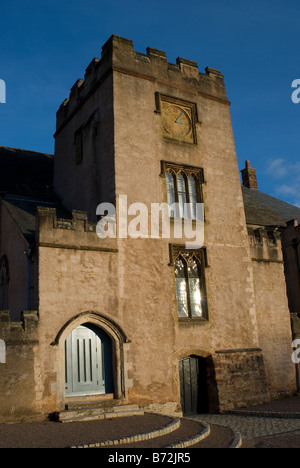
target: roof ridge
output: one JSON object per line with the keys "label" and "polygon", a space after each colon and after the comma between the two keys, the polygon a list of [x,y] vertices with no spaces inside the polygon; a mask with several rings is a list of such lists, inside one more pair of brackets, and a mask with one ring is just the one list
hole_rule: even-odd
{"label": "roof ridge", "polygon": [[54,154],[45,152],[32,150],[19,148],[3,146],[0,145],[0,151],[3,150],[14,152],[32,153],[42,155],[48,156],[52,158],[54,157]]}

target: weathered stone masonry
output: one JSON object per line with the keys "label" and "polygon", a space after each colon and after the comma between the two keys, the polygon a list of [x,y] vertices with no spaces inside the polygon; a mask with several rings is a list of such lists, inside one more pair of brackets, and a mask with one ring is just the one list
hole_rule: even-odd
{"label": "weathered stone masonry", "polygon": [[0,337],[5,342],[6,350],[6,363],[0,364],[0,406],[1,422],[10,421],[26,421],[39,419],[44,417],[38,392],[41,377],[37,372],[39,367],[38,362],[38,349],[39,345],[38,334],[38,317],[36,311],[24,311],[22,315],[22,322],[10,322],[10,311],[0,311]]}
{"label": "weathered stone masonry", "polygon": [[[14,202],[30,226],[35,249],[33,258],[34,288],[33,298],[38,312],[24,312],[21,323],[10,322],[8,312],[0,312],[0,338],[6,342],[7,362],[0,365],[0,420],[38,419],[62,410],[75,401],[105,405],[136,404],[148,411],[176,415],[182,413],[182,380],[178,369],[185,358],[190,368],[198,365],[206,374],[202,375],[201,386],[208,389],[209,411],[224,411],[237,407],[262,403],[274,397],[293,392],[295,388],[295,370],[290,358],[291,332],[284,277],[280,238],[274,224],[246,220],[230,116],[230,106],[221,72],[209,67],[201,74],[196,63],[182,58],[170,65],[164,51],[148,48],[146,54],[135,52],[132,41],[113,35],[103,47],[101,59],[95,58],[86,70],[84,79],[78,80],[57,113],[57,127],[55,136],[54,187],[60,198],[56,205],[36,203],[36,227],[24,207],[24,201],[10,201],[11,205],[5,212],[7,227],[19,223],[11,215]],[[152,203],[167,203],[166,172],[171,167],[181,172],[201,174],[198,190],[205,204],[205,243],[198,258],[207,302],[207,315],[179,317],[177,306],[175,274],[172,252],[184,251],[186,239],[142,238],[99,239],[96,233],[96,207],[103,202],[113,203],[118,211],[119,196],[126,194],[128,205],[138,202],[150,207]],[[109,357],[106,371],[110,378],[109,390],[104,386],[94,394],[74,389],[68,394],[67,380],[77,372],[72,360],[76,350],[67,356],[67,340],[76,340],[84,327],[96,331],[108,341]],[[166,105],[184,106],[193,131],[186,138],[167,133],[163,123]],[[1,256],[12,249],[7,236],[1,238]],[[254,191],[255,175],[249,164],[247,184]],[[23,256],[25,278],[27,259]],[[60,218],[58,209],[68,214]],[[78,360],[82,357],[78,344]]]}

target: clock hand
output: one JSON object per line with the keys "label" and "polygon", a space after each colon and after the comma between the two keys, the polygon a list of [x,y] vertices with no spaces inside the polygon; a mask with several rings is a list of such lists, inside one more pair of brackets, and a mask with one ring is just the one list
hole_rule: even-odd
{"label": "clock hand", "polygon": [[184,125],[184,122],[180,121],[180,119],[183,114],[183,111],[175,121],[175,123],[178,123]]}

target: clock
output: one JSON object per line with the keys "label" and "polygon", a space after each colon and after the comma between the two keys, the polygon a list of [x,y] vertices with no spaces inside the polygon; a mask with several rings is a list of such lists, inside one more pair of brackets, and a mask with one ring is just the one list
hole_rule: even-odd
{"label": "clock", "polygon": [[163,133],[166,137],[182,141],[191,143],[195,143],[194,132],[194,126],[193,111],[191,106],[187,106],[180,103],[170,102],[162,100],[161,103],[161,109],[163,129]]}

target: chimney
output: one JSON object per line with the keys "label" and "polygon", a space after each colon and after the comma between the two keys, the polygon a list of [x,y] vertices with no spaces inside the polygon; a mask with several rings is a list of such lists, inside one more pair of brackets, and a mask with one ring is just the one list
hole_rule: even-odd
{"label": "chimney", "polygon": [[257,182],[256,169],[250,167],[250,161],[247,160],[245,163],[245,169],[241,170],[243,185],[246,187],[250,189],[258,189]]}

